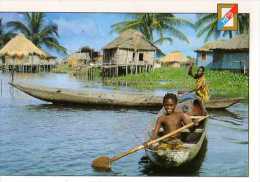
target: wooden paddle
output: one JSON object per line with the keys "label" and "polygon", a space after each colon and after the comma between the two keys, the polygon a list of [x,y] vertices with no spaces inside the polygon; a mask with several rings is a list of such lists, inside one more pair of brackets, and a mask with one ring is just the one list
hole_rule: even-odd
{"label": "wooden paddle", "polygon": [[[102,156],[95,159],[92,163],[92,167],[93,167],[100,170],[110,170],[112,166],[112,162],[113,162],[130,154],[134,153],[147,147],[158,142],[167,138],[171,136],[175,135],[188,128],[194,125],[194,123],[192,122],[180,128],[165,135],[154,140],[149,141],[144,145],[140,145],[133,148],[125,152],[123,152],[114,157],[110,158],[106,156]],[[194,119],[198,121],[196,122],[200,122],[203,120],[209,117],[208,115],[206,116],[191,116],[191,119]]]}

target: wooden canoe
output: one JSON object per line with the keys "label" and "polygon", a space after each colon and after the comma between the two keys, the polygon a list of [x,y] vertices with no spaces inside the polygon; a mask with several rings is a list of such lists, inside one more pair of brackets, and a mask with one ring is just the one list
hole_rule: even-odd
{"label": "wooden canoe", "polygon": [[[110,93],[99,92],[91,91],[76,91],[68,89],[54,88],[33,85],[21,83],[9,83],[14,87],[23,92],[33,97],[46,101],[58,104],[75,105],[97,106],[106,107],[104,106],[133,107],[139,107],[144,109],[149,108],[161,108],[162,104],[162,96],[155,96],[150,94],[142,93],[130,92],[114,91]],[[237,99],[219,99],[217,100],[212,100],[207,103],[206,106],[207,109],[224,109],[240,101]]]}
{"label": "wooden canoe", "polygon": [[114,91],[110,93],[106,93],[102,92],[99,93],[94,91],[76,91],[68,89],[52,88],[27,84],[15,83],[9,83],[14,87],[23,92],[33,97],[46,101],[59,104],[77,105],[96,106],[112,106],[135,107],[142,107],[146,108],[157,107],[155,108],[161,107],[162,98],[158,96],[155,96],[143,93],[133,93]]}
{"label": "wooden canoe", "polygon": [[240,102],[241,98],[232,98],[230,99],[212,99],[207,103],[206,104],[206,108],[210,110],[211,109],[225,109],[235,104]]}
{"label": "wooden canoe", "polygon": [[200,123],[192,133],[188,130],[187,130],[181,133],[181,140],[183,143],[177,148],[170,149],[170,148],[163,149],[157,148],[149,148],[145,149],[146,154],[151,161],[153,163],[158,166],[165,168],[177,167],[182,166],[187,164],[195,158],[198,154],[202,147],[202,145],[206,137],[206,127],[207,119],[206,119]]}

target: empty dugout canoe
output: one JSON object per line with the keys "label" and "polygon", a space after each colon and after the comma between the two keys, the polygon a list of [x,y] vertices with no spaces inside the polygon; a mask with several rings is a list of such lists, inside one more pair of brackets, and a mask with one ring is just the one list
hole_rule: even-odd
{"label": "empty dugout canoe", "polygon": [[[46,101],[58,104],[78,105],[97,106],[107,106],[130,107],[153,108],[160,108],[162,105],[162,96],[156,96],[149,94],[132,92],[114,91],[110,93],[90,91],[76,91],[68,89],[54,88],[47,87],[43,86],[39,86],[21,83],[9,83],[14,87],[23,92],[33,97]],[[241,99],[214,99],[205,104],[207,109],[224,109],[238,103]]]}

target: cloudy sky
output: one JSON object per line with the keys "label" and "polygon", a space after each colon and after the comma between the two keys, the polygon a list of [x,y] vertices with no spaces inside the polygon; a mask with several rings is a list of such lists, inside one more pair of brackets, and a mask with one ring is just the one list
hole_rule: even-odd
{"label": "cloudy sky", "polygon": [[[104,46],[115,38],[118,34],[112,32],[111,25],[116,23],[127,19],[127,15],[123,13],[47,13],[46,19],[47,23],[52,22],[58,25],[59,31],[59,41],[63,46],[67,48],[69,54],[70,53],[77,51],[80,47],[85,46],[89,46],[97,50],[101,50]],[[194,30],[190,28],[184,27],[178,28],[183,31],[189,39],[190,43],[186,43],[174,38],[173,44],[165,43],[157,46],[165,53],[168,53],[176,50],[183,51],[187,55],[195,57],[194,49],[201,47],[204,43],[203,42],[203,38],[197,38]],[[17,13],[0,13],[0,17],[5,22],[12,20],[23,20],[22,15]],[[193,22],[197,21],[196,20],[196,14],[176,14],[176,16],[188,19]],[[45,50],[53,55],[60,57],[57,53],[51,50]]]}

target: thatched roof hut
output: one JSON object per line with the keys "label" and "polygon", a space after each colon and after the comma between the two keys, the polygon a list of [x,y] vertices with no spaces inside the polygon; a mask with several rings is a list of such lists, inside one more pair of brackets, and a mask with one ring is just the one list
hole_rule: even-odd
{"label": "thatched roof hut", "polygon": [[181,64],[186,64],[188,60],[187,58],[182,52],[178,51],[174,51],[170,53],[160,59],[161,63],[164,64],[172,64],[176,63]]}
{"label": "thatched roof hut", "polygon": [[249,48],[249,38],[248,34],[243,34],[234,37],[228,40],[220,40],[209,42],[204,45],[200,48],[194,51],[199,52],[209,52],[215,50],[248,50]]}
{"label": "thatched roof hut", "polygon": [[45,52],[36,46],[28,39],[22,34],[19,34],[12,39],[8,42],[6,44],[0,51],[0,63],[6,71],[7,70],[11,70],[15,69],[16,71],[23,72],[31,72],[48,71],[55,66],[56,62],[53,56],[49,55]]}
{"label": "thatched roof hut", "polygon": [[68,65],[74,67],[78,66],[85,65],[89,59],[90,59],[88,54],[84,53],[79,53],[78,52],[71,54],[67,59]]}
{"label": "thatched roof hut", "polygon": [[103,49],[104,54],[103,63],[112,64],[125,64],[123,65],[132,64],[153,64],[155,56],[156,51],[159,50],[154,44],[149,41],[145,39],[144,35],[142,33],[135,30],[129,29],[131,30],[127,30],[122,33],[115,39],[111,42],[106,45]]}
{"label": "thatched roof hut", "polygon": [[174,51],[170,53],[160,59],[160,62],[164,65],[170,66],[173,67],[181,67],[181,65],[186,65],[188,63],[188,59],[185,54],[180,51]]}
{"label": "thatched roof hut", "polygon": [[213,69],[220,69],[239,70],[243,70],[245,73],[247,69],[248,71],[249,59],[249,37],[247,34],[243,34],[232,38],[228,40],[224,40],[207,43],[201,48],[197,50],[196,49],[197,55],[197,57],[196,62],[198,66],[204,66]]}
{"label": "thatched roof hut", "polygon": [[142,33],[132,29],[128,30],[127,30],[120,34],[119,37],[118,37],[110,43],[106,45],[103,49],[108,49],[121,48],[125,49],[142,50],[150,50],[154,51],[158,49],[157,47],[150,42],[146,40],[143,34]]}
{"label": "thatched roof hut", "polygon": [[0,56],[5,56],[18,58],[27,57],[30,55],[37,55],[42,58],[47,58],[50,56],[42,50],[37,47],[29,40],[22,34],[19,34],[8,42],[0,51]]}
{"label": "thatched roof hut", "polygon": [[233,50],[242,51],[248,51],[249,49],[249,38],[248,34],[243,34],[239,35],[230,39],[230,40],[223,41],[216,46],[210,49],[214,50],[218,50],[235,51]]}
{"label": "thatched roof hut", "polygon": [[195,52],[211,52],[212,50],[213,49],[217,47],[221,44],[223,44],[221,43],[225,41],[221,40],[218,40],[216,41],[208,42],[204,44],[201,48],[195,50]]}

